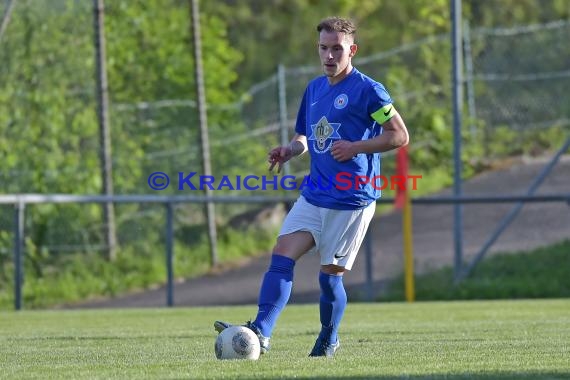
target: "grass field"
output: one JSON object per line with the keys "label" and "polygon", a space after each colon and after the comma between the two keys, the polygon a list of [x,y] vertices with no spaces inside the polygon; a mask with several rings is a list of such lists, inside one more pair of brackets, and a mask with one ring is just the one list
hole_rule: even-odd
{"label": "grass field", "polygon": [[341,347],[334,359],[306,357],[317,335],[318,323],[318,305],[290,305],[280,318],[272,342],[272,351],[257,361],[219,361],[215,359],[213,347],[216,334],[211,326],[214,319],[223,319],[240,323],[250,318],[255,310],[255,306],[199,308],[0,312],[0,378],[73,378],[164,379],[171,378],[214,379],[259,378],[414,379],[570,379],[570,299],[551,300],[485,301],[349,304],[341,330]]}

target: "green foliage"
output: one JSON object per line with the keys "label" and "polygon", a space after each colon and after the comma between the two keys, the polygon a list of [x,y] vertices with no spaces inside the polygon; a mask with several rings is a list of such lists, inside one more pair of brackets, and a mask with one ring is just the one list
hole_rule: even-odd
{"label": "green foliage", "polygon": [[466,6],[466,10],[481,26],[490,27],[507,27],[529,23],[537,23],[546,22],[553,19],[562,19],[567,18],[570,13],[566,0],[550,0],[546,2],[542,2],[538,0],[490,0],[483,2],[475,0],[470,1],[464,2]]}
{"label": "green foliage", "polygon": [[[238,69],[239,77],[244,79],[239,84],[241,89],[245,89],[254,83],[262,81],[275,72],[278,62],[288,66],[303,64],[318,64],[316,45],[318,38],[316,26],[320,20],[328,16],[339,15],[352,17],[360,27],[356,37],[360,47],[359,56],[364,56],[393,48],[402,44],[445,31],[449,28],[448,13],[448,2],[444,0],[431,1],[427,0],[397,2],[382,0],[335,0],[324,2],[309,2],[302,0],[287,1],[274,0],[270,1],[224,2],[203,2],[203,12],[218,15],[228,22],[228,38],[234,46],[239,46],[244,54],[244,62]],[[259,59],[262,57],[271,57],[271,59]]]}
{"label": "green foliage", "polygon": [[[157,242],[149,246],[148,241],[121,248],[114,262],[110,262],[98,253],[76,253],[61,255],[50,255],[45,251],[37,248],[28,239],[24,261],[23,305],[27,309],[45,308],[63,304],[72,304],[83,300],[102,297],[111,297],[130,291],[149,289],[166,282],[165,247]],[[263,229],[251,229],[241,231],[224,228],[219,231],[218,249],[221,263],[240,261],[269,250],[274,240],[275,231]],[[194,234],[201,238],[197,240],[189,239],[189,242],[175,241],[174,252],[175,277],[180,278],[190,278],[208,273],[211,269],[208,243],[203,230]],[[1,267],[3,280],[0,284],[0,309],[10,309],[14,301],[13,284],[14,267],[9,261]]]}
{"label": "green foliage", "polygon": [[[428,273],[415,276],[416,300],[516,299],[521,298],[561,298],[570,297],[570,267],[564,264],[570,261],[570,241],[566,240],[557,244],[527,252],[517,252],[490,256],[481,261],[471,276],[456,285],[453,281],[453,269],[448,267]],[[404,300],[403,275],[394,280],[393,284],[386,294],[382,296],[381,300]]]}
{"label": "green foliage", "polygon": [[[416,196],[433,191],[452,183],[452,121],[449,96],[450,80],[449,15],[448,0],[389,1],[385,0],[335,0],[324,2],[297,0],[253,0],[245,1],[201,1],[201,29],[212,166],[216,177],[267,173],[266,153],[279,142],[278,133],[260,134],[259,130],[277,121],[275,86],[269,86],[258,103],[241,95],[244,90],[274,74],[279,63],[293,68],[302,64],[318,65],[315,24],[322,18],[336,14],[350,16],[360,25],[358,58],[380,53],[429,37],[446,37],[371,65],[369,74],[386,84],[392,94],[403,94],[395,99],[412,136],[411,172],[423,175]],[[90,1],[46,0],[19,0],[1,41],[0,55],[0,193],[41,193],[96,194],[101,191],[100,148],[96,95],[93,9]],[[154,171],[164,171],[174,179],[178,173],[201,172],[201,166],[189,2],[176,0],[119,0],[106,2],[105,28],[110,105],[114,189],[117,194],[158,194],[147,187],[147,176]],[[125,284],[115,282],[118,275],[99,256],[102,240],[102,211],[100,205],[31,205],[26,212],[26,286],[47,299],[74,299],[92,294],[115,294],[131,287],[145,287],[164,278],[157,268],[163,237],[164,214],[148,205],[121,205],[116,207],[121,269],[127,272],[148,271],[148,275],[135,276]],[[491,125],[465,118],[463,126],[463,172],[465,179],[485,168],[491,159],[555,150],[567,134],[562,125],[541,129],[511,130],[503,120]],[[565,0],[552,0],[547,7],[539,0],[494,0],[487,2],[464,2],[464,17],[472,21],[472,26],[509,26],[569,18]],[[507,86],[475,85],[476,94],[484,94],[490,105],[481,107],[485,111],[500,103],[506,115],[525,115],[526,107],[549,120],[568,120],[565,82],[557,81],[546,88],[558,102],[536,102],[532,91],[516,91],[519,104],[509,101],[514,90]],[[188,234],[176,234],[176,251],[185,252],[191,247],[193,254],[177,256],[182,274],[203,273],[208,265],[202,205],[183,205],[177,221]],[[232,260],[267,246],[269,238],[254,231],[240,232],[224,231],[220,232],[221,260]],[[0,213],[0,295],[11,285],[12,212]],[[472,45],[476,63],[507,72],[512,64],[508,43],[495,47],[495,58],[488,61],[484,41]],[[568,44],[536,54],[534,41],[516,41],[527,47],[528,70],[549,58],[563,56]],[[85,275],[85,290],[56,285],[76,277],[57,270],[61,264]],[[216,213],[220,224],[247,208],[239,205]],[[288,78],[287,96],[298,100],[293,79],[306,84],[302,78]],[[567,70],[564,59],[543,64],[551,71]],[[85,268],[95,268],[102,273],[83,274],[79,257],[86,259]],[[39,288],[50,286],[57,290],[52,298]],[[160,195],[181,195],[174,185]],[[384,172],[393,172],[393,161],[385,159]],[[223,190],[216,195],[238,195],[246,192]],[[103,288],[94,277],[100,275],[110,284]],[[242,234],[257,240],[259,245],[242,241]],[[549,34],[536,40],[548,46]],[[253,114],[245,122],[246,107]],[[307,157],[298,161],[308,167]]]}
{"label": "green foliage", "polygon": [[[99,130],[96,117],[95,78],[95,59],[92,3],[61,1],[54,2],[25,0],[18,2],[0,52],[0,137],[0,193],[43,193],[98,194],[101,190]],[[146,177],[156,169],[173,174],[178,170],[199,168],[196,107],[160,108],[139,106],[140,102],[153,102],[172,99],[194,98],[194,64],[189,17],[189,3],[176,1],[115,1],[106,3],[105,26],[111,122],[115,193],[147,193]],[[80,245],[88,250],[102,241],[102,213],[99,205],[39,205],[28,208],[26,233],[28,237],[27,254],[39,281],[45,274],[44,267],[50,267],[64,255],[58,247]],[[224,22],[216,16],[202,15],[202,36],[205,49],[204,60],[207,101],[211,105],[232,103],[236,96],[231,87],[237,78],[234,68],[242,58],[241,53],[227,43]],[[143,244],[127,217],[144,211],[145,206],[117,206],[118,234],[123,252],[154,244],[160,238],[155,231],[148,231]],[[211,126],[222,125],[225,135],[244,130],[243,124],[235,123],[236,110],[210,114]],[[184,160],[150,161],[144,156],[154,151],[169,153],[180,148],[182,142],[194,153]],[[252,152],[241,151],[229,156],[216,156],[222,166],[230,161],[234,164]],[[0,226],[10,225],[12,214],[1,214]],[[149,221],[162,222],[162,216],[153,216]]]}
{"label": "green foliage", "polygon": [[551,128],[540,130],[515,130],[506,126],[499,126],[492,129],[492,135],[485,137],[481,145],[485,151],[491,152],[487,158],[502,158],[525,155],[531,156],[543,154],[546,152],[554,152],[558,150],[563,142],[567,139],[567,132],[562,128]]}
{"label": "green foliage", "polygon": [[[109,41],[108,51],[109,61],[108,68],[112,99],[115,105],[113,109],[113,149],[116,163],[117,193],[137,193],[151,191],[145,185],[147,175],[157,170],[173,175],[181,170],[196,171],[201,167],[200,161],[198,112],[196,106],[162,107],[152,103],[180,99],[195,99],[194,63],[189,4],[171,0],[166,7],[164,1],[118,1],[108,4],[108,35],[113,36]],[[207,103],[211,109],[231,103],[237,99],[232,87],[237,78],[235,68],[242,59],[241,52],[229,45],[224,22],[218,17],[202,13],[201,18],[204,75]],[[220,135],[239,133],[243,130],[242,124],[235,122],[238,114],[232,109],[221,112],[207,112],[213,142]],[[148,154],[155,154],[155,159],[149,160]],[[219,154],[213,154],[214,160],[220,160]]]}
{"label": "green foliage", "polygon": [[[97,151],[87,149],[97,135],[93,97],[85,91],[90,81],[85,79],[84,70],[93,61],[85,58],[94,55],[89,34],[77,34],[89,15],[82,16],[89,7],[83,8],[78,3],[70,8],[69,12],[60,13],[43,2],[22,1],[18,4],[10,25],[10,32],[5,36],[4,45],[0,52],[0,57],[3,63],[0,73],[0,94],[0,131],[8,144],[0,147],[0,155],[4,157],[1,173],[2,192],[20,192],[22,188],[29,192],[93,192],[98,188],[96,177],[88,175],[90,166],[97,163]],[[73,182],[65,176],[71,174],[76,175]],[[69,47],[74,48],[75,54],[69,57]]]}

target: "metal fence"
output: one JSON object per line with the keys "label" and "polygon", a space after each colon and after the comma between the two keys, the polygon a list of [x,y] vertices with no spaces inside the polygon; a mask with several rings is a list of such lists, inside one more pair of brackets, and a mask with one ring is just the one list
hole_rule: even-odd
{"label": "metal fence", "polygon": [[[150,195],[110,196],[37,195],[0,195],[0,206],[8,204],[14,205],[13,217],[14,223],[12,252],[13,256],[13,292],[14,308],[19,311],[23,305],[24,266],[26,241],[26,208],[31,205],[98,204],[109,202],[116,204],[141,204],[146,206],[150,204],[164,206],[162,212],[164,216],[163,235],[164,250],[154,254],[163,260],[166,271],[165,283],[166,281],[165,306],[174,306],[175,259],[175,206],[182,204],[203,204],[213,200],[219,204],[234,204],[238,203],[257,204],[292,202],[296,198],[289,196],[274,197],[260,196],[253,196],[240,198],[219,196],[214,198],[203,196],[154,196]],[[566,202],[570,207],[570,193],[563,193],[543,195],[532,194],[516,196],[511,195],[499,196],[448,196],[424,197],[413,199],[411,203],[419,205],[454,205],[458,204],[475,205],[485,205],[517,203],[503,222],[500,228],[505,228],[521,209],[524,203],[555,203]],[[372,302],[378,293],[374,283],[379,280],[372,272],[371,267],[374,254],[370,236],[367,236],[364,253],[367,264],[364,287],[366,295],[362,298]],[[466,269],[459,275],[459,279],[466,277],[489,247],[485,246]],[[378,203],[391,203],[394,199],[380,199]],[[487,244],[494,242],[498,235],[490,239]],[[8,250],[3,250],[0,254],[9,255]],[[151,227],[157,229],[156,221]],[[546,170],[542,176],[549,175]],[[538,181],[533,187],[538,187]],[[570,138],[566,144],[570,145]]]}
{"label": "metal fence", "polygon": [[[95,80],[91,72],[94,53],[91,3],[77,1],[72,8],[59,1],[39,2],[33,7],[13,6],[10,25],[3,29],[0,47],[0,84],[3,96],[0,100],[3,152],[16,153],[0,159],[0,192],[6,194],[29,193],[76,193],[76,186],[92,194],[100,191],[99,174],[90,170],[100,154],[96,119]],[[463,61],[465,104],[463,138],[470,162],[488,162],[515,154],[529,154],[559,147],[555,144],[567,138],[570,121],[570,69],[569,20],[555,20],[542,24],[502,28],[480,28],[471,20],[465,20]],[[111,114],[115,192],[119,194],[157,194],[148,185],[148,176],[157,170],[175,177],[178,172],[188,173],[201,167],[197,131],[197,111],[194,99],[113,99],[113,86],[144,86],[140,78],[132,78],[133,83],[111,83]],[[385,83],[410,127],[412,164],[438,166],[444,171],[452,171],[452,146],[443,146],[438,142],[451,136],[450,35],[443,34],[425,38],[387,51],[356,59],[355,64],[361,71]],[[265,155],[268,149],[291,136],[298,105],[307,81],[321,73],[316,65],[299,67],[280,66],[272,76],[253,86],[234,103],[211,107],[210,137],[215,176],[265,173]],[[28,257],[39,262],[71,252],[100,252],[106,249],[100,208],[95,204],[47,204],[30,205],[26,234],[29,238]],[[166,221],[163,209],[155,204],[130,203],[117,206],[117,233],[120,245],[146,252],[141,236],[154,239],[149,243],[164,244],[160,234]],[[7,269],[12,259],[15,226],[12,207],[0,204],[0,276],[8,279]],[[173,208],[178,218],[174,228],[179,232],[205,224],[200,203],[182,203]],[[223,203],[217,209],[217,219],[221,225],[257,206]],[[284,196],[287,192],[244,191],[219,191],[220,195]],[[307,161],[305,157],[286,167],[289,173],[300,175],[306,173]],[[45,136],[58,135],[67,130],[60,147],[44,146]],[[242,126],[241,132],[228,135],[222,123],[229,118]],[[70,85],[64,98],[58,98],[54,89],[61,85],[61,77]],[[50,47],[50,42],[70,46],[63,56]],[[393,170],[394,162],[387,154],[383,165],[387,173]],[[159,193],[166,196],[181,195],[180,191],[172,188]],[[414,107],[418,99],[427,100],[425,110]],[[63,31],[54,27],[62,18],[68,21]],[[4,2],[0,7],[0,14],[5,14],[11,2]],[[21,71],[21,62],[29,62],[30,71]],[[54,149],[54,161],[44,160]],[[145,55],[143,51],[131,51],[132,56]],[[247,142],[248,150],[234,148]],[[446,158],[435,162],[429,161],[433,157]],[[162,252],[147,252],[162,257]]]}

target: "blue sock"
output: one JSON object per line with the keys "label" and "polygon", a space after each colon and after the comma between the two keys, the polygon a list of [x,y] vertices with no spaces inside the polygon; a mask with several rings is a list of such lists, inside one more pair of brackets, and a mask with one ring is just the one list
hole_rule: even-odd
{"label": "blue sock", "polygon": [[293,272],[295,264],[294,260],[284,256],[273,254],[271,259],[271,263],[267,272],[265,273],[260,290],[258,306],[259,306],[257,317],[252,323],[260,329],[263,336],[270,337],[276,322],[281,312],[287,303],[289,299],[291,292],[293,280]]}
{"label": "blue sock", "polygon": [[334,344],[338,338],[338,329],[346,307],[347,301],[347,297],[343,283],[343,276],[331,275],[320,272],[319,281],[321,289],[320,306],[320,311],[321,331],[318,339],[327,341]]}

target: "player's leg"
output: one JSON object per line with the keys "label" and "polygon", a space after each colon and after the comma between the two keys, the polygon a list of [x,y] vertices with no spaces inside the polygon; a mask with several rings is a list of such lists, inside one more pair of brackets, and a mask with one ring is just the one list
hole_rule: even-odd
{"label": "player's leg", "polygon": [[[347,302],[347,297],[343,282],[343,276],[345,268],[335,265],[322,265],[319,275],[319,282],[321,293],[319,303],[321,330],[317,339],[318,345],[324,346],[321,351],[319,346],[317,350],[312,352],[312,356],[323,356],[321,352],[325,352],[325,356],[331,356],[338,347],[338,330],[343,317]],[[326,351],[329,346],[328,350],[333,352],[327,355]]]}
{"label": "player's leg", "polygon": [[288,301],[291,293],[295,262],[306,253],[313,249],[318,242],[322,223],[319,209],[309,203],[301,196],[295,203],[287,215],[281,228],[277,242],[273,250],[270,266],[264,276],[260,287],[258,303],[258,312],[253,323],[266,338],[271,336],[278,318]]}
{"label": "player's leg", "polygon": [[258,327],[262,334],[267,337],[271,336],[277,320],[281,312],[289,300],[293,283],[293,277],[295,262],[303,255],[313,249],[319,240],[321,225],[321,217],[318,208],[308,203],[302,195],[295,203],[285,218],[272,254],[270,266],[264,276],[260,287],[258,303],[258,312],[253,324]]}
{"label": "player's leg", "polygon": [[270,337],[272,333],[278,318],[289,299],[291,292],[293,281],[295,261],[314,246],[313,236],[309,232],[303,231],[298,231],[292,233],[280,236],[274,248],[269,267],[263,278],[259,292],[258,307],[258,312],[253,324],[258,327],[264,336]]}
{"label": "player's leg", "polygon": [[343,275],[345,271],[351,269],[366,233],[369,224],[374,214],[375,203],[362,210],[346,211],[330,210],[327,214],[322,233],[319,249],[321,253],[321,270],[319,276],[319,282],[321,290],[320,305],[320,312],[321,330],[312,351],[309,356],[332,356],[339,346],[338,332],[347,304],[347,297],[343,282]]}
{"label": "player's leg", "polygon": [[[269,350],[269,340],[279,316],[289,299],[292,287],[295,262],[306,253],[314,249],[316,243],[319,239],[321,223],[320,216],[317,208],[307,202],[304,198],[300,197],[288,214],[284,222],[275,245],[268,270],[263,277],[259,292],[258,306],[258,312],[253,322],[248,322],[247,327],[251,328],[259,337],[263,354]],[[219,332],[231,325],[225,322],[217,321],[214,324],[215,329]]]}

